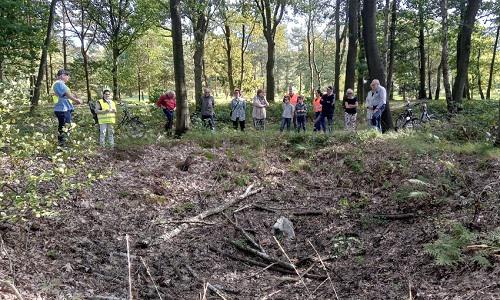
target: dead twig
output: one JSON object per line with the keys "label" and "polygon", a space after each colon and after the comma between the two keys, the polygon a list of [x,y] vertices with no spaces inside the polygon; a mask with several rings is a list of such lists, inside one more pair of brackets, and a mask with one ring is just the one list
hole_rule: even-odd
{"label": "dead twig", "polygon": [[249,233],[230,218],[227,214],[223,213],[222,213],[225,218],[237,229],[238,229],[251,244],[253,246],[261,252],[264,253],[266,253],[264,249],[251,237]]}
{"label": "dead twig", "polygon": [[129,240],[129,236],[130,235],[126,234],[126,240],[127,254],[128,272],[129,293],[129,299],[132,300],[133,300],[132,291],[132,281],[131,268],[130,251]]}
{"label": "dead twig", "polygon": [[176,236],[184,230],[189,228],[189,222],[197,222],[202,220],[210,216],[221,212],[234,205],[238,203],[244,199],[259,192],[263,189],[262,187],[257,189],[253,190],[252,189],[254,185],[252,183],[246,190],[243,194],[219,206],[212,209],[207,210],[203,212],[198,215],[187,220],[187,222],[168,232],[161,236],[160,238],[164,241],[168,240]]}
{"label": "dead twig", "polygon": [[270,263],[275,263],[279,266],[288,270],[294,270],[294,266],[292,264],[285,262],[282,261],[272,257],[265,253],[263,253],[255,249],[246,246],[239,242],[233,241],[231,241],[231,245],[232,243],[238,249],[243,251],[254,255],[261,258]]}
{"label": "dead twig", "polygon": [[172,220],[164,223],[162,224],[183,224],[187,223],[192,224],[196,224],[212,226],[217,225],[216,223],[212,223],[203,221],[197,221],[183,220],[175,221],[177,220]]}
{"label": "dead twig", "polygon": [[307,286],[303,280],[302,276],[300,274],[293,264],[291,260],[283,248],[278,240],[274,235],[273,237],[274,239],[278,245],[280,249],[285,256],[288,260],[292,266],[294,270],[299,278],[301,282],[304,286],[308,294],[309,298],[312,298],[312,296]]}
{"label": "dead twig", "polygon": [[18,290],[14,285],[14,284],[8,281],[2,280],[0,280],[0,284],[3,284],[9,287],[17,298],[19,300],[23,300],[23,298]]}
{"label": "dead twig", "polygon": [[146,271],[152,282],[154,286],[160,300],[162,300],[162,298],[160,294],[159,290],[149,270],[149,269],[144,260],[143,257],[139,256],[140,259],[142,263],[146,269]]}
{"label": "dead twig", "polygon": [[[224,300],[228,299],[227,296],[224,295],[224,293],[214,286],[207,281],[206,284],[207,288],[214,292],[216,294],[222,299]],[[201,279],[195,271],[189,265],[185,265],[186,269],[190,272],[193,277],[204,284],[205,284],[205,281]]]}
{"label": "dead twig", "polygon": [[327,279],[328,279],[333,290],[335,294],[337,300],[339,300],[337,293],[330,275],[319,253],[309,239],[308,242],[311,246],[315,252],[323,268],[327,275]]}

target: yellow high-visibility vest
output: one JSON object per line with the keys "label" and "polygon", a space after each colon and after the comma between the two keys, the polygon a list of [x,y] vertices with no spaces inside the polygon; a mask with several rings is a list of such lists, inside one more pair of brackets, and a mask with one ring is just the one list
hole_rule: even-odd
{"label": "yellow high-visibility vest", "polygon": [[[116,120],[116,114],[115,112],[111,112],[109,113],[101,114],[97,114],[98,118],[98,123],[101,124],[115,124]],[[104,99],[100,99],[99,101],[100,107],[101,105],[101,110],[106,111],[111,108],[112,109],[116,111],[116,107],[114,102],[111,99],[109,105]]]}

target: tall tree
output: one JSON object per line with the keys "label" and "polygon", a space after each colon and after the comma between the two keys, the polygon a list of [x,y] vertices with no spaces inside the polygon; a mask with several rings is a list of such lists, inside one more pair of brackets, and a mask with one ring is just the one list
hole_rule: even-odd
{"label": "tall tree", "polygon": [[176,93],[176,102],[177,106],[176,115],[176,127],[175,131],[177,136],[184,134],[190,127],[189,110],[185,80],[185,74],[184,55],[182,33],[182,25],[180,11],[180,0],[170,0],[171,27],[172,33],[172,41],[174,66],[174,70]]}
{"label": "tall tree", "polygon": [[90,101],[91,97],[89,70],[88,53],[89,49],[94,42],[96,37],[96,28],[95,24],[88,16],[88,8],[86,0],[67,0],[63,1],[64,9],[69,24],[71,28],[70,30],[76,35],[80,42],[80,52],[82,56],[87,96],[87,100]]}
{"label": "tall tree", "polygon": [[341,0],[336,0],[335,13],[334,12],[335,24],[335,53],[334,72],[335,70],[334,79],[334,88],[335,92],[339,98],[340,93],[340,75],[341,59],[340,55],[341,47],[341,27],[340,18]]}
{"label": "tall tree", "polygon": [[390,26],[389,33],[389,40],[388,49],[389,47],[387,73],[388,71],[387,80],[387,98],[392,100],[393,88],[393,82],[394,62],[395,50],[396,30],[397,20],[398,0],[393,0],[391,10]]}
{"label": "tall tree", "polygon": [[426,80],[426,63],[425,40],[425,32],[424,9],[424,5],[423,1],[418,1],[417,5],[418,9],[418,24],[419,34],[418,38],[419,44],[418,42],[419,52],[419,91],[418,98],[423,99],[427,98],[425,85],[426,85],[425,78]]}
{"label": "tall tree", "polygon": [[89,11],[89,16],[97,25],[99,29],[99,42],[110,50],[112,55],[113,98],[114,100],[118,99],[119,92],[118,83],[118,58],[130,45],[150,28],[154,23],[158,21],[160,9],[159,2],[146,0],[138,0],[134,1],[126,0],[110,0],[106,1],[98,0],[90,0]]}
{"label": "tall tree", "polygon": [[233,91],[235,87],[234,83],[233,74],[233,61],[231,51],[232,53],[231,34],[231,28],[229,23],[228,8],[226,1],[222,1],[220,8],[221,15],[222,19],[222,29],[225,39],[225,46],[224,48],[226,53],[227,65],[227,71],[229,87],[229,91]]}
{"label": "tall tree", "polygon": [[30,111],[33,112],[36,106],[38,106],[40,94],[40,90],[43,78],[43,74],[45,66],[47,62],[47,54],[51,39],[53,26],[54,22],[54,17],[57,0],[51,0],[47,28],[46,37],[42,49],[38,73],[34,87],[34,92],[31,101],[31,106]]}
{"label": "tall tree", "polygon": [[475,18],[481,4],[481,0],[467,0],[467,7],[463,18],[461,22],[459,34],[457,41],[457,75],[453,86],[451,107],[448,107],[448,111],[453,114],[456,114],[462,106],[462,99],[465,85],[468,80],[467,76],[471,49],[471,36],[475,22]]}
{"label": "tall tree", "polygon": [[441,12],[442,20],[442,41],[441,62],[441,66],[443,74],[443,84],[445,91],[445,96],[447,104],[448,110],[450,110],[452,98],[451,88],[450,81],[449,60],[448,49],[448,4],[447,0],[441,0],[440,3]]}
{"label": "tall tree", "polygon": [[194,94],[196,103],[196,108],[199,112],[201,109],[201,100],[203,85],[203,62],[205,50],[205,39],[208,29],[210,20],[213,14],[213,4],[211,0],[188,0],[185,6],[187,10],[187,15],[191,22],[194,36],[194,51],[193,55],[194,71],[194,76],[195,90]]}
{"label": "tall tree", "polygon": [[66,69],[68,68],[67,59],[67,42],[66,27],[67,19],[66,21],[67,13],[66,8],[64,4],[64,0],[61,0],[62,4],[62,30],[63,36],[62,40],[63,60],[63,68]]}
{"label": "tall tree", "polygon": [[497,51],[499,37],[500,29],[500,17],[498,17],[497,22],[498,23],[497,27],[495,40],[493,50],[492,60],[491,61],[489,73],[488,84],[486,94],[486,99],[490,99],[491,94],[490,94],[492,83],[494,70],[496,53]]}
{"label": "tall tree", "polygon": [[[365,51],[370,79],[378,79],[382,86],[386,87],[386,79],[384,69],[377,44],[376,33],[376,0],[365,0],[363,4],[362,14],[363,24],[363,36]],[[384,111],[382,117],[382,122],[383,132],[393,128],[393,124],[390,109],[390,105],[389,97],[387,97],[386,109]]]}
{"label": "tall tree", "polygon": [[357,56],[358,30],[359,0],[348,0],[348,50],[347,55],[346,70],[344,90],[346,90],[349,88],[354,88],[355,81],[356,61]]}
{"label": "tall tree", "polygon": [[274,102],[275,92],[275,79],[274,75],[275,55],[275,37],[277,28],[283,17],[286,5],[286,0],[254,0],[261,17],[263,33],[267,43],[267,52],[266,75],[266,92],[268,101]]}

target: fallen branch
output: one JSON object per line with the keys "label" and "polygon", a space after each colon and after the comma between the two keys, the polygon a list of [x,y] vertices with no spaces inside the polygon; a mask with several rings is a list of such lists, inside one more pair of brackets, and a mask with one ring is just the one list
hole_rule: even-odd
{"label": "fallen branch", "polygon": [[255,249],[245,246],[241,243],[235,241],[231,241],[231,245],[232,243],[238,249],[243,251],[254,255],[261,258],[270,263],[276,263],[276,265],[289,270],[294,270],[294,266],[292,264],[284,262],[272,257],[265,253],[263,253]]}
{"label": "fallen branch", "polygon": [[23,298],[20,293],[14,285],[14,284],[8,281],[0,280],[0,284],[3,284],[7,286],[11,289],[13,293],[17,298],[19,300],[23,300]]}
{"label": "fallen branch", "polygon": [[160,300],[162,300],[162,298],[159,291],[157,286],[149,270],[149,269],[144,260],[140,255],[139,257],[142,263],[146,269],[146,271],[152,282],[154,286]]}
{"label": "fallen branch", "polygon": [[371,215],[371,217],[376,218],[390,220],[404,220],[419,217],[421,216],[412,213],[408,213],[406,214],[381,214]]}
{"label": "fallen branch", "polygon": [[[333,284],[333,282],[324,262],[321,257],[319,253],[309,239],[308,242],[311,246],[317,255],[320,262],[323,268],[327,275],[327,279],[328,279],[333,290],[335,294],[337,300],[339,300],[336,290]],[[314,292],[313,293],[320,287],[318,286]]]}
{"label": "fallen branch", "polygon": [[131,269],[130,252],[129,241],[129,237],[127,233],[126,235],[126,240],[127,254],[128,272],[129,293],[129,300],[133,300],[132,291],[132,280]]}
{"label": "fallen branch", "polygon": [[259,252],[265,253],[265,251],[250,235],[247,231],[237,224],[232,220],[231,220],[229,216],[224,213],[223,214],[225,218],[237,229],[242,232],[242,233],[245,237],[251,244],[253,246],[257,249],[261,251]]}
{"label": "fallen branch", "polygon": [[[216,294],[222,299],[225,300],[227,299],[225,295],[217,288],[211,284],[207,281],[206,284],[207,287]],[[201,279],[198,275],[189,265],[185,265],[186,269],[190,272],[193,277],[205,285],[205,281]]]}
{"label": "fallen branch", "polygon": [[232,206],[236,204],[246,198],[259,192],[263,189],[262,187],[252,191],[253,185],[252,183],[246,190],[243,194],[217,207],[205,211],[196,216],[189,219],[184,223],[172,230],[164,234],[160,238],[165,241],[170,239],[176,236],[189,227],[189,223],[198,222],[212,215],[219,213]]}

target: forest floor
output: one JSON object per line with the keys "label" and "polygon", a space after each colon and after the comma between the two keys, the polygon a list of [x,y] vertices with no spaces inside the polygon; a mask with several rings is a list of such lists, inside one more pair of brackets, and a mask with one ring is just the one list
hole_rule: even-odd
{"label": "forest floor", "polygon": [[[134,299],[284,299],[500,299],[500,265],[498,248],[500,241],[500,158],[497,151],[483,151],[479,148],[454,150],[444,146],[437,136],[422,134],[418,138],[406,133],[383,135],[366,132],[356,135],[343,134],[332,137],[268,134],[261,139],[256,132],[250,140],[238,133],[202,141],[184,140],[127,149],[107,150],[88,160],[83,169],[100,171],[104,176],[88,188],[73,193],[55,207],[55,216],[0,223],[0,299],[129,299],[129,279]],[[296,237],[292,239],[272,232],[273,225],[283,215],[293,223]],[[234,204],[201,220],[193,221],[188,219],[229,202]],[[427,249],[430,244],[441,250],[441,258],[448,266],[440,266]],[[7,156],[0,161],[3,170],[13,167]],[[249,186],[255,193],[237,200]],[[181,229],[176,236],[169,235],[175,228]],[[126,254],[130,255],[130,278]]]}

